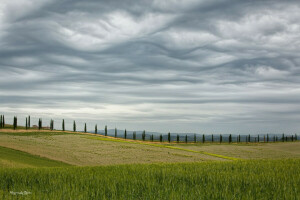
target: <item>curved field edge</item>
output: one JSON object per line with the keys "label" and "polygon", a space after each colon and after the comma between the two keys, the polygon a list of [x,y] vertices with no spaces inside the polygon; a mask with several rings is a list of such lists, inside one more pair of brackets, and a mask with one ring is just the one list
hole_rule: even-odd
{"label": "curved field edge", "polygon": [[160,144],[156,144],[149,142],[145,142],[141,141],[137,142],[133,140],[127,140],[114,138],[102,136],[98,137],[88,136],[86,136],[83,138],[92,139],[106,141],[111,141],[115,142],[128,143],[134,144],[147,145],[162,148],[166,148],[178,150],[190,152],[203,154],[206,155],[220,158],[228,160],[242,160],[240,159],[228,156],[226,156],[218,154],[210,153],[203,151],[198,151],[187,149],[177,147],[166,145]]}
{"label": "curved field edge", "polygon": [[[154,164],[122,165],[95,167],[76,167],[54,168],[0,169],[0,198],[5,199],[12,199],[17,196],[32,199],[297,199],[300,195],[300,175],[299,171],[300,159],[282,159],[280,160],[261,160],[222,162],[185,163],[171,164]],[[26,191],[27,196],[15,194]]]}
{"label": "curved field edge", "polygon": [[71,166],[71,165],[58,161],[34,155],[24,152],[4,147],[0,146],[0,168],[5,167],[14,168],[35,167],[60,167]]}

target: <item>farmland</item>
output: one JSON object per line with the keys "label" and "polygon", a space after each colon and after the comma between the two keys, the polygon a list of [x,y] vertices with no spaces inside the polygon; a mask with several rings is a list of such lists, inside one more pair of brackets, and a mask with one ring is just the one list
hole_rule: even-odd
{"label": "farmland", "polygon": [[7,199],[14,197],[10,191],[30,191],[29,195],[24,196],[24,199],[132,199],[271,199],[297,199],[300,194],[300,185],[299,160],[279,160],[257,161],[216,162],[173,164],[115,165],[116,166],[90,167],[21,169],[17,170],[13,169],[0,169],[0,198]]}
{"label": "farmland", "polygon": [[19,130],[1,129],[0,134],[0,199],[12,199],[16,198],[27,199],[269,199],[297,199],[300,194],[300,147],[299,142],[253,143],[212,144],[192,143],[185,144],[136,141],[85,133],[42,130]]}

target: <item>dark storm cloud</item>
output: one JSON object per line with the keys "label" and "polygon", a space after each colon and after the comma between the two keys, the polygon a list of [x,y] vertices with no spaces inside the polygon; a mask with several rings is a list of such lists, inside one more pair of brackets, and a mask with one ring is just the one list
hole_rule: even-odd
{"label": "dark storm cloud", "polygon": [[[280,124],[283,130],[294,131],[300,126],[293,121],[299,119],[300,109],[298,103],[300,99],[299,81],[300,66],[300,3],[296,1],[204,1],[198,0],[172,1],[99,1],[89,0],[41,1],[27,0],[13,1],[3,0],[0,5],[0,61],[1,75],[0,84],[1,110],[7,114],[22,113],[30,113],[43,114],[44,110],[57,116],[92,118],[134,128],[133,122],[152,130],[169,130],[171,126],[173,131],[195,131],[200,129],[208,131],[277,131]],[[249,130],[250,124],[257,128]],[[288,123],[281,118],[290,119]],[[231,128],[227,126],[236,122]]]}

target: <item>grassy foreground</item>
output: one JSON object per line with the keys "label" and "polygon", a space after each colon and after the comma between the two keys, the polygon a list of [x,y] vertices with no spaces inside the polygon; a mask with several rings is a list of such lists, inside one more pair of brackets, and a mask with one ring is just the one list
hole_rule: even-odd
{"label": "grassy foreground", "polygon": [[180,164],[155,164],[133,165],[123,165],[92,167],[37,168],[17,169],[0,169],[0,199],[109,199],[299,199],[300,195],[300,159],[290,159],[288,160],[259,160],[243,161],[221,162],[211,162]]}

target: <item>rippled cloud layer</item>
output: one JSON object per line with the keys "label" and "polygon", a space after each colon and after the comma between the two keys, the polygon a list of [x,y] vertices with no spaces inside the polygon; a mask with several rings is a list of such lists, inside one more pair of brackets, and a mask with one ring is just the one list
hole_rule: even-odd
{"label": "rippled cloud layer", "polygon": [[89,0],[85,1],[73,0],[2,0],[0,4],[0,112],[10,115],[20,115],[51,116],[55,118],[78,119],[130,129],[145,129],[155,131],[220,133],[295,132],[300,128],[300,5],[299,1],[251,1],[187,0],[183,1],[171,0],[144,1],[124,0],[103,1]]}

